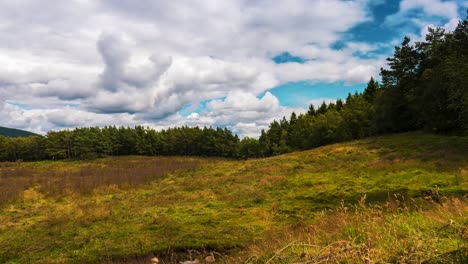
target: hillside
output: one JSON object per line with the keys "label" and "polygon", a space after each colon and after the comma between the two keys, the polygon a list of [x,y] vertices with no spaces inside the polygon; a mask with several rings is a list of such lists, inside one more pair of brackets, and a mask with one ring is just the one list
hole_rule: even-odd
{"label": "hillside", "polygon": [[263,159],[241,161],[218,159],[175,157],[139,157],[133,156],[101,159],[90,161],[0,163],[0,263],[148,263],[153,254],[168,263],[197,258],[201,260],[211,253],[225,263],[305,263],[330,262],[367,263],[372,262],[417,263],[451,258],[450,262],[466,260],[468,213],[468,138],[442,136],[419,133],[406,133],[331,145],[311,150]]}
{"label": "hillside", "polygon": [[23,137],[38,136],[37,134],[30,132],[22,130],[4,127],[1,127],[0,125],[0,136],[13,137]]}

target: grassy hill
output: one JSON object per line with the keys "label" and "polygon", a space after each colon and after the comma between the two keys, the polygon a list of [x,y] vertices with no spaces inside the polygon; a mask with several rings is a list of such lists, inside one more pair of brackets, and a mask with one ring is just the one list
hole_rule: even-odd
{"label": "grassy hill", "polygon": [[10,128],[0,126],[0,136],[13,137],[25,137],[34,136],[38,136],[37,134],[30,132],[22,130]]}
{"label": "grassy hill", "polygon": [[0,263],[148,263],[154,255],[160,258],[162,263],[177,263],[181,260],[201,259],[212,253],[220,263],[304,263],[331,262],[364,263],[377,262],[412,263],[445,261],[466,261],[468,232],[468,138],[440,136],[420,133],[410,133],[373,138],[326,146],[317,149],[264,159],[241,161],[202,158],[122,157],[83,162],[0,163]]}

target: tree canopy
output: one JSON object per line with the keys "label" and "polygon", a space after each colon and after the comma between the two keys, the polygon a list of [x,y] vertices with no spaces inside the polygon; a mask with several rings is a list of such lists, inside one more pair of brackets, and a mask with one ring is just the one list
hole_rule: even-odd
{"label": "tree canopy", "polygon": [[366,87],[362,93],[349,94],[344,101],[339,98],[336,102],[322,103],[317,109],[311,104],[306,114],[292,113],[289,119],[284,118],[271,122],[267,130],[263,130],[259,139],[247,138],[241,139],[226,128],[178,127],[160,131],[139,126],[133,128],[109,126],[102,128],[95,127],[61,131],[51,131],[45,136],[34,136],[26,138],[12,138],[0,136],[0,161],[56,159],[84,159],[117,155],[184,155],[215,156],[233,158],[255,158],[281,154],[296,150],[302,150],[336,142],[366,137],[379,134],[417,130],[427,130],[438,133],[468,134],[468,20],[460,21],[454,32],[447,32],[441,28],[429,29],[424,41],[412,43],[409,37],[405,37],[401,45],[396,47],[393,56],[387,59],[389,68],[381,69],[381,84],[371,77]]}

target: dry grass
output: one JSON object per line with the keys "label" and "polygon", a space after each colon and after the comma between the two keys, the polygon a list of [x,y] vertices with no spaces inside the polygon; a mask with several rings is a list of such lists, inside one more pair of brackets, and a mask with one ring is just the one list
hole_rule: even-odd
{"label": "dry grass", "polygon": [[359,203],[348,207],[344,204],[334,210],[329,210],[318,213],[316,219],[309,221],[299,222],[294,225],[278,225],[271,228],[262,239],[242,250],[237,252],[221,252],[208,248],[171,250],[157,254],[146,254],[118,260],[109,260],[103,263],[150,263],[151,258],[156,257],[164,264],[180,263],[185,260],[201,260],[212,254],[216,257],[217,263],[238,264],[284,264],[288,263],[299,264],[326,263],[465,263],[468,259],[468,199],[463,197],[453,198],[442,198],[442,203],[436,202],[429,199],[425,202],[403,201],[398,196],[382,206],[365,204],[365,196]]}
{"label": "dry grass", "polygon": [[219,260],[215,263],[417,263],[430,259],[455,257],[466,244],[467,206],[468,174],[468,139],[414,133],[368,139],[326,146],[318,149],[263,159],[240,161],[193,158],[122,157],[83,162],[0,163],[0,240],[0,263],[149,263],[150,257],[157,256],[164,264],[199,258],[202,262],[211,252]]}
{"label": "dry grass", "polygon": [[[253,245],[239,254],[239,257],[230,259],[229,263],[298,263],[440,263],[465,263],[468,259],[468,200],[464,198],[443,198],[444,202],[440,203],[430,200],[423,203],[405,202],[396,198],[382,206],[365,204],[365,197],[359,204],[349,207],[343,205],[335,210],[323,211],[318,215],[316,220],[309,223],[299,223],[296,227],[287,226],[271,232],[271,237]],[[451,253],[445,253],[454,249]]]}
{"label": "dry grass", "polygon": [[29,163],[0,163],[0,205],[14,201],[21,198],[21,193],[32,187],[38,186],[40,191],[48,196],[55,197],[62,197],[68,195],[79,195],[88,194],[100,188],[121,188],[134,187],[163,177],[169,173],[184,170],[196,168],[200,162],[196,159],[163,158],[133,157],[127,157],[125,158],[107,159],[95,161],[68,163],[63,162]]}

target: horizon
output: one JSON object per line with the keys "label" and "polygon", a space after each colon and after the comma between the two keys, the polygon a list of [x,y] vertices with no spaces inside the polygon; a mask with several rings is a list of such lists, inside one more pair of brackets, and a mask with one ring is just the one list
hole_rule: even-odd
{"label": "horizon", "polygon": [[176,126],[225,127],[242,137],[256,137],[272,120],[306,112],[310,104],[318,105],[346,97],[347,93],[361,92],[371,77],[379,80],[380,67],[386,67],[386,58],[392,56],[394,47],[400,44],[406,34],[414,41],[423,40],[428,27],[442,27],[451,32],[466,14],[468,1],[414,0],[388,1],[381,0],[327,1],[286,0],[278,2],[234,0],[220,2],[208,0],[186,1],[124,1],[98,0],[51,1],[48,7],[43,7],[37,0],[0,2],[0,57],[3,63],[0,67],[0,122],[2,126],[44,134],[48,131],[95,126],[143,126],[158,130]]}

